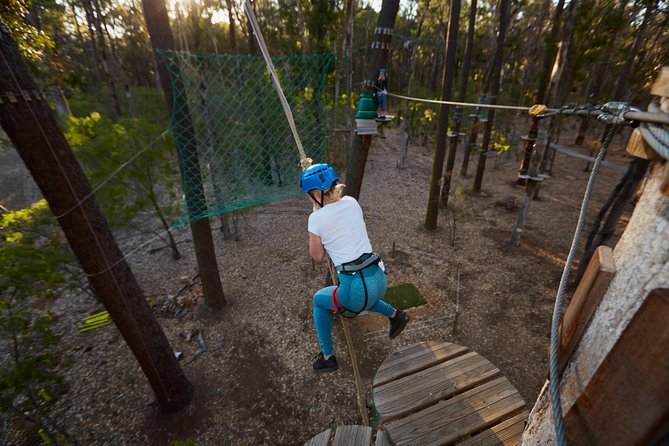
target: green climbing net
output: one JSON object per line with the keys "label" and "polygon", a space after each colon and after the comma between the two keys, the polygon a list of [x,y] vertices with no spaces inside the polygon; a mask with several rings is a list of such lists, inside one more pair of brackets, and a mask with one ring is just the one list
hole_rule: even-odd
{"label": "green climbing net", "polygon": [[[231,55],[197,55],[186,52],[163,51],[161,55],[169,71],[174,93],[174,106],[170,126],[180,155],[186,204],[186,211],[178,223],[183,223],[221,213],[292,197],[299,194],[300,156],[280,101],[262,57]],[[283,90],[290,105],[301,141],[307,156],[318,161],[325,159],[326,138],[324,85],[327,73],[334,59],[333,53],[308,56],[274,57],[273,62]]]}

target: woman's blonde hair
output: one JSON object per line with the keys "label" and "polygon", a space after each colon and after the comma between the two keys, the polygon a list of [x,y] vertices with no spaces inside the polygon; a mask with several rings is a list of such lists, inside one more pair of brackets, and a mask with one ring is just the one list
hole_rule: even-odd
{"label": "woman's blonde hair", "polygon": [[336,184],[336,185],[330,188],[323,192],[323,195],[328,198],[332,200],[340,199],[343,195],[345,184]]}

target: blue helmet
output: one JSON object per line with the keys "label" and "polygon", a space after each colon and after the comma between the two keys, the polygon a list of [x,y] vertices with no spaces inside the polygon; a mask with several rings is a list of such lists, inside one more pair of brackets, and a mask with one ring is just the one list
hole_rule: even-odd
{"label": "blue helmet", "polygon": [[311,166],[302,173],[301,180],[301,190],[306,193],[314,189],[323,191],[328,189],[333,186],[338,179],[336,172],[328,163],[321,163],[319,164],[315,164]]}
{"label": "blue helmet", "polygon": [[379,70],[380,72],[385,74],[387,72],[386,69],[387,68],[380,68]]}

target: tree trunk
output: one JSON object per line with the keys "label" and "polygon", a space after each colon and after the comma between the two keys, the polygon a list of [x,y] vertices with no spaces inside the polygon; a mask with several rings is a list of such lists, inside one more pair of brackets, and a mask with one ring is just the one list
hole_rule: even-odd
{"label": "tree trunk", "polygon": [[551,68],[551,64],[555,59],[558,49],[557,41],[560,27],[560,21],[564,6],[565,0],[559,0],[555,8],[554,14],[551,19],[551,30],[544,54],[535,99],[535,104],[545,104],[547,100],[547,93],[550,80]]}
{"label": "tree trunk", "polygon": [[[374,92],[375,81],[379,68],[387,66],[388,58],[394,25],[399,7],[399,0],[383,0],[382,7],[379,14],[374,35],[376,40],[371,44],[372,48],[367,69],[367,74],[363,85],[365,90],[370,93]],[[355,135],[348,154],[346,180],[346,194],[358,198],[360,193],[368,151],[371,144],[371,135]]]}
{"label": "tree trunk", "polygon": [[[439,199],[440,187],[439,183],[442,175],[444,158],[445,154],[448,129],[449,105],[441,104],[440,106],[439,127],[432,168],[432,172],[425,223],[424,225],[426,229],[432,230],[436,229],[438,217]],[[457,44],[459,23],[460,7],[460,0],[451,0],[449,25],[446,37],[446,47],[441,96],[441,101],[450,101],[453,81],[455,75]]]}
{"label": "tree trunk", "polygon": [[[201,176],[196,144],[192,136],[194,131],[187,103],[173,104],[174,92],[165,63],[156,53],[156,60],[159,76],[164,93],[170,115],[174,117],[174,123],[172,130],[178,147],[185,147],[178,152],[185,190],[185,172],[189,172],[189,177],[196,183],[186,195],[186,204],[190,215],[207,206]],[[205,217],[190,222],[196,258],[206,304],[210,309],[220,309],[226,305],[215,253],[209,218]],[[163,0],[142,0],[145,18],[154,52],[158,49],[169,50],[174,49],[174,42],[168,19],[167,11]],[[182,85],[176,85],[177,92],[182,89]]]}
{"label": "tree trunk", "polygon": [[100,54],[102,61],[104,71],[109,85],[115,114],[118,119],[122,114],[118,97],[115,81],[110,69],[110,64],[107,57],[106,44],[102,28],[102,24],[103,16],[100,5],[99,0],[92,0],[95,9],[94,22],[97,34],[98,42],[100,46]]}
{"label": "tree trunk", "polygon": [[82,4],[84,9],[89,37],[89,42],[90,50],[93,60],[93,64],[97,82],[96,92],[98,92],[98,97],[99,99],[102,88],[103,84],[102,76],[100,70],[99,58],[97,48],[96,40],[95,36],[93,12],[90,0],[82,0]]}
{"label": "tree trunk", "polygon": [[229,28],[229,43],[233,54],[237,54],[239,51],[236,34],[236,24],[234,16],[234,8],[232,0],[226,0],[226,9],[228,10]]}
{"label": "tree trunk", "polygon": [[[572,0],[569,5],[563,35],[558,52],[556,55],[548,91],[546,95],[546,103],[557,106],[566,96],[567,89],[562,82],[570,46],[573,36],[576,18],[576,12],[578,4],[578,0]],[[548,135],[541,159],[540,169],[540,173],[544,173],[551,174],[553,163],[555,156],[555,151],[550,147],[550,143],[556,140],[556,132],[559,132],[560,121],[555,119],[550,121]]]}
{"label": "tree trunk", "polygon": [[[492,66],[491,79],[491,104],[496,104],[501,82],[501,71],[503,59],[505,37],[509,21],[510,7],[510,0],[501,0],[499,6],[500,11],[499,16],[499,30],[497,38],[495,53]],[[494,120],[495,113],[495,109],[490,109],[484,132],[483,139],[473,186],[473,192],[480,192],[482,184],[483,177]]]}
{"label": "tree trunk", "polygon": [[[0,124],[12,141],[51,208],[90,282],[137,359],[154,391],[159,404],[165,409],[176,410],[188,404],[192,398],[192,386],[185,376],[160,326],[151,311],[138,284],[115,241],[94,198],[88,181],[59,127],[50,109],[44,102],[20,100],[12,104],[5,103],[0,109]],[[11,92],[21,99],[21,92],[30,92],[38,90],[5,25],[0,22],[0,52],[4,69],[0,71],[0,91]]]}
{"label": "tree trunk", "polygon": [[[400,149],[400,153],[397,165],[398,168],[404,168],[410,138],[409,135],[411,125],[408,119],[407,120],[409,114],[408,101],[404,101],[403,118],[400,131],[401,135]],[[406,96],[411,96],[412,86],[416,64],[416,44],[411,49],[409,60],[409,67]],[[418,28],[416,34],[416,40],[420,39],[423,23],[429,8],[430,1],[426,0],[418,23]]]}
{"label": "tree trunk", "polygon": [[[349,136],[349,143],[353,137],[352,114],[352,100],[353,84],[352,59],[352,49],[354,33],[354,26],[357,0],[345,0],[345,33],[343,45],[344,69],[345,85],[345,89],[347,97],[346,101],[345,122],[346,129],[350,129]],[[336,97],[335,104],[338,99]]]}
{"label": "tree trunk", "polygon": [[[454,116],[454,136],[450,144],[446,167],[446,172],[442,180],[441,193],[441,202],[444,207],[448,207],[448,201],[450,190],[457,146],[460,135],[460,131],[462,123],[463,106],[456,106]],[[477,0],[471,0],[466,46],[462,70],[461,74],[457,101],[461,103],[465,101],[473,45],[477,4]]]}

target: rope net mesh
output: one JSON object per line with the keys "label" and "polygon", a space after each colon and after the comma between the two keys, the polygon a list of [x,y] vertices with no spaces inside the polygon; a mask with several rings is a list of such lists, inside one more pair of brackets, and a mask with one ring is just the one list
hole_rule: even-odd
{"label": "rope net mesh", "polygon": [[[226,55],[198,55],[187,52],[161,51],[161,55],[168,69],[174,94],[170,127],[175,139],[181,162],[186,210],[178,220],[176,225],[218,214],[296,196],[301,193],[297,179],[301,173],[299,152],[276,91],[262,56]],[[329,53],[320,55],[279,57],[272,59],[284,93],[289,103],[307,158],[324,159],[326,147],[326,102],[324,94],[326,76],[335,56]]]}

